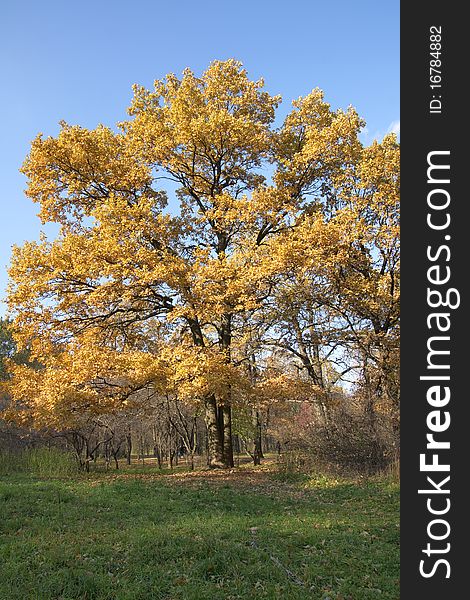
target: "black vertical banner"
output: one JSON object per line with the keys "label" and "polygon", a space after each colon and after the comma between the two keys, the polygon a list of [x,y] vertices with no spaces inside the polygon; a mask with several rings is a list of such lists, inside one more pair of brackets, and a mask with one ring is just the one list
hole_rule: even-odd
{"label": "black vertical banner", "polygon": [[468,75],[467,60],[470,55],[468,25],[463,13],[464,3],[431,1],[424,3],[402,2],[401,7],[401,112],[402,182],[401,205],[402,227],[402,415],[401,568],[402,574],[401,599],[426,600],[470,597],[469,528],[468,510],[470,494],[467,484],[470,479],[470,424],[468,407],[470,403],[470,361],[468,295],[470,232],[468,228],[468,208],[470,193],[463,184],[470,167],[464,164],[470,155],[466,148],[470,118],[466,93]]}

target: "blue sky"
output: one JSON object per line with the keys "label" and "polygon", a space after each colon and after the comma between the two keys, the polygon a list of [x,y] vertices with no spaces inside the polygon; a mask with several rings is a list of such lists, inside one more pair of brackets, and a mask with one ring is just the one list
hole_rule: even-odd
{"label": "blue sky", "polygon": [[[150,87],[154,80],[170,72],[178,74],[188,65],[198,74],[214,59],[236,58],[242,61],[253,79],[263,76],[269,92],[282,95],[281,116],[289,110],[291,100],[307,93],[314,87],[320,87],[334,108],[353,105],[368,124],[362,140],[369,142],[391,130],[399,130],[399,1],[295,0],[280,2],[273,0],[201,1],[101,0],[74,2],[48,0],[2,3],[0,14],[0,65],[3,83],[0,105],[3,120],[0,141],[1,186],[0,193],[0,298],[4,297],[11,246],[38,237],[41,230],[51,233],[52,229],[42,226],[36,216],[37,207],[24,196],[25,179],[18,171],[35,134],[56,135],[60,119],[91,128],[100,123],[112,126],[125,118],[131,95],[131,84],[138,83]],[[6,308],[0,303],[0,315]]]}

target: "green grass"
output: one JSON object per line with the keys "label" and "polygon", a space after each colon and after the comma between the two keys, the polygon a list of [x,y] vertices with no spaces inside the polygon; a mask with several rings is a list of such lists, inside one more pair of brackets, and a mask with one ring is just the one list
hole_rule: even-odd
{"label": "green grass", "polygon": [[76,474],[78,469],[77,464],[72,455],[55,448],[36,448],[17,452],[0,452],[0,476],[11,475],[19,473],[26,473],[42,477],[56,477]]}
{"label": "green grass", "polygon": [[398,582],[399,541],[398,520],[398,488],[396,484],[376,479],[363,482],[339,481],[326,477],[290,482],[282,481],[263,470],[240,470],[230,475],[158,474],[151,468],[145,474],[129,472],[101,474],[54,479],[23,474],[0,477],[0,503],[2,510],[0,529],[0,600],[178,600],[267,599],[395,600],[399,599]]}

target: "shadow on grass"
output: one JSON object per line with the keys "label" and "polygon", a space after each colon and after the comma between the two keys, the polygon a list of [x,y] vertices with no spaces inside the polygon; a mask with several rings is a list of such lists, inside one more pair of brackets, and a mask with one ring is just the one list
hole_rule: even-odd
{"label": "shadow on grass", "polygon": [[203,479],[188,486],[183,480],[176,484],[165,478],[96,478],[71,481],[44,481],[23,476],[0,481],[0,499],[3,506],[0,589],[1,599],[123,600],[178,599],[185,600],[255,598],[318,598],[365,600],[380,598],[394,600],[398,599],[398,489],[380,481],[363,484],[317,482],[312,487],[292,486],[292,494],[280,494],[275,480],[262,492],[239,487],[237,482],[209,483]]}

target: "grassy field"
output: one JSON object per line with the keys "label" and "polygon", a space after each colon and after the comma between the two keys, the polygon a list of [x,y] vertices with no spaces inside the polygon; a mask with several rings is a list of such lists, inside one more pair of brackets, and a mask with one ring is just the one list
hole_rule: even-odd
{"label": "grassy field", "polygon": [[153,468],[70,477],[36,476],[26,473],[0,476],[0,599],[5,600],[177,600],[267,599],[398,600],[399,533],[398,526],[398,486],[390,481],[375,479],[359,481],[337,480],[323,476],[283,478],[269,467],[253,468],[244,466],[232,473],[159,473]]}

